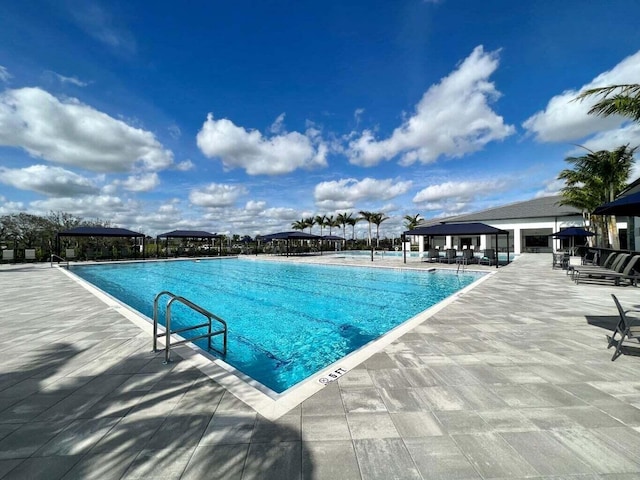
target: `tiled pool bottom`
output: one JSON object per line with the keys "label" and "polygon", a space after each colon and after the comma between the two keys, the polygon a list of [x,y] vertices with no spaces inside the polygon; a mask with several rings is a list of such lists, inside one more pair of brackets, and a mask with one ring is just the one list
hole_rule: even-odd
{"label": "tiled pool bottom", "polygon": [[[443,301],[419,313],[376,340],[321,369],[303,381],[282,393],[277,393],[257,382],[228,364],[188,344],[177,348],[174,352],[194,363],[198,368],[267,418],[274,418],[282,414],[322,388],[327,382],[331,382],[344,373],[352,369],[438,311],[477,283],[476,282]],[[148,318],[82,280],[76,278],[80,283],[149,333],[151,344],[151,329]],[[378,267],[379,274],[386,270],[393,270],[385,267]],[[341,267],[353,269],[357,267]]]}

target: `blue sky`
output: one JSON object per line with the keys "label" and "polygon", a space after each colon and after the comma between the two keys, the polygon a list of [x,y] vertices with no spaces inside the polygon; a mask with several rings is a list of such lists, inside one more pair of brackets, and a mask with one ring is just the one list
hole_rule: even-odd
{"label": "blue sky", "polygon": [[[640,81],[640,3],[629,0],[556,2],[378,0],[329,2],[289,1],[192,1],[179,6],[174,1],[51,1],[5,2],[0,20],[0,214],[63,211],[89,219],[98,218],[151,235],[175,229],[195,229],[252,236],[290,229],[293,221],[313,215],[367,210],[383,212],[391,218],[381,225],[381,237],[401,233],[404,215],[418,214],[427,219],[464,213],[556,193],[561,186],[556,180],[567,156],[582,154],[576,144],[598,150],[640,144],[640,127],[621,118],[604,119],[587,115],[589,104],[572,101],[582,88]],[[359,226],[357,236],[365,236],[366,223]]]}

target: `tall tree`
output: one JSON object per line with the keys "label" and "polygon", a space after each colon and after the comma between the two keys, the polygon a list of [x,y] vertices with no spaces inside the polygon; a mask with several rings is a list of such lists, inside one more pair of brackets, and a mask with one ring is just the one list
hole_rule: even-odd
{"label": "tall tree", "polygon": [[418,214],[414,215],[406,215],[402,218],[405,220],[404,225],[407,230],[411,230],[416,228],[419,224],[421,220],[420,215],[421,214]]}
{"label": "tall tree", "polygon": [[310,230],[309,231],[310,235],[312,232],[312,228],[316,223],[316,222],[315,218],[312,216],[304,219],[303,220],[306,224],[307,228],[308,226]]}
{"label": "tall tree", "polygon": [[372,243],[372,230],[371,225],[372,225],[375,214],[374,212],[366,211],[359,211],[359,213],[362,219],[368,222],[368,243],[371,247]]}
{"label": "tall tree", "polygon": [[581,93],[576,99],[581,101],[590,97],[598,97],[602,99],[592,106],[588,113],[602,116],[619,115],[630,118],[635,121],[640,121],[640,84],[621,84],[598,88],[590,89]]}
{"label": "tall tree", "polygon": [[346,241],[346,226],[349,222],[352,217],[351,213],[344,212],[337,215],[337,221],[343,228],[343,235],[345,239],[345,243]]}
{"label": "tall tree", "polygon": [[325,215],[316,215],[315,218],[315,222],[320,228],[320,235],[323,236],[323,230],[327,225],[327,216]]}
{"label": "tall tree", "polygon": [[376,246],[379,247],[379,230],[381,223],[389,219],[391,217],[387,217],[384,213],[380,212],[375,212],[372,217],[371,222],[376,225]]}
{"label": "tall tree", "polygon": [[352,240],[355,240],[355,227],[357,223],[359,220],[359,218],[355,217],[351,217],[347,219],[347,224],[352,227]]}
{"label": "tall tree", "polygon": [[302,220],[298,220],[291,223],[293,224],[291,225],[294,230],[297,230],[304,231],[305,228],[307,228],[307,224],[305,220],[306,219],[300,219]]}
{"label": "tall tree", "polygon": [[[560,203],[575,206],[588,215],[600,204],[613,201],[618,194],[626,188],[630,172],[634,162],[633,156],[636,149],[626,145],[611,151],[603,150],[595,152],[587,149],[588,154],[578,157],[569,157],[564,160],[573,166],[572,168],[561,171],[558,178],[565,181],[565,186],[561,191],[563,197]],[[619,239],[615,217],[607,217],[597,221],[607,233],[608,240],[614,249],[619,249]]]}
{"label": "tall tree", "polygon": [[339,225],[339,224],[335,219],[333,215],[329,215],[331,216],[325,216],[326,220],[325,221],[325,226],[329,227],[329,234],[331,237],[332,233],[332,228],[340,226]]}

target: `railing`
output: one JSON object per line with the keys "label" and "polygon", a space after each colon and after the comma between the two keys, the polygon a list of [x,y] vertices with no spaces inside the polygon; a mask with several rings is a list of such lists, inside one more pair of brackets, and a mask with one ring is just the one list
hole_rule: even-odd
{"label": "railing", "polygon": [[53,265],[54,259],[58,259],[58,263],[63,262],[66,264],[66,268],[69,269],[69,261],[57,255],[53,254],[51,254],[50,259],[50,265],[52,269]]}
{"label": "railing", "polygon": [[[153,315],[153,351],[157,353],[157,338],[165,336],[165,364],[170,363],[170,348],[174,347],[178,345],[204,338],[208,338],[208,350],[212,350],[226,357],[227,349],[227,325],[225,321],[183,297],[174,294],[168,291],[162,291],[154,298]],[[208,322],[201,324],[187,327],[176,330],[171,330],[171,309],[174,302],[177,301],[208,318]],[[158,334],[158,305],[160,298],[165,295],[171,297],[166,306],[165,315],[165,332]],[[205,327],[209,328],[207,333],[178,341],[171,342],[171,335],[178,334],[187,331]],[[211,338],[218,335],[223,335],[223,351],[213,348]],[[212,326],[214,320],[222,325],[222,329],[213,331]]]}

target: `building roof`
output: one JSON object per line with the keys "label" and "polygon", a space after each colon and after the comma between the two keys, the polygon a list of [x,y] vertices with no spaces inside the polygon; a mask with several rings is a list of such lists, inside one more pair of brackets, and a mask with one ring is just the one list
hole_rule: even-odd
{"label": "building roof", "polygon": [[403,233],[407,235],[438,236],[457,235],[483,235],[506,234],[509,232],[481,223],[473,222],[475,223],[460,223],[438,224],[425,227],[418,227],[412,230],[406,231]]}
{"label": "building roof", "polygon": [[210,233],[205,231],[185,230],[174,230],[174,231],[163,233],[157,236],[159,238],[196,238],[200,239],[209,238],[218,238],[222,236],[215,233]]}
{"label": "building roof", "polygon": [[581,215],[581,210],[571,206],[559,204],[561,196],[547,196],[526,201],[518,202],[469,214],[450,217],[443,219],[439,219],[441,223],[477,222],[545,217],[560,217]]}
{"label": "building roof", "polygon": [[315,235],[299,231],[290,231],[288,232],[280,232],[272,234],[266,235],[261,235],[260,238],[261,241],[269,241],[279,239],[279,240],[302,239],[319,239],[322,237]]}
{"label": "building roof", "polygon": [[145,237],[144,234],[121,228],[100,227],[90,226],[82,226],[59,232],[57,236],[75,236],[79,237],[84,236],[107,237]]}

